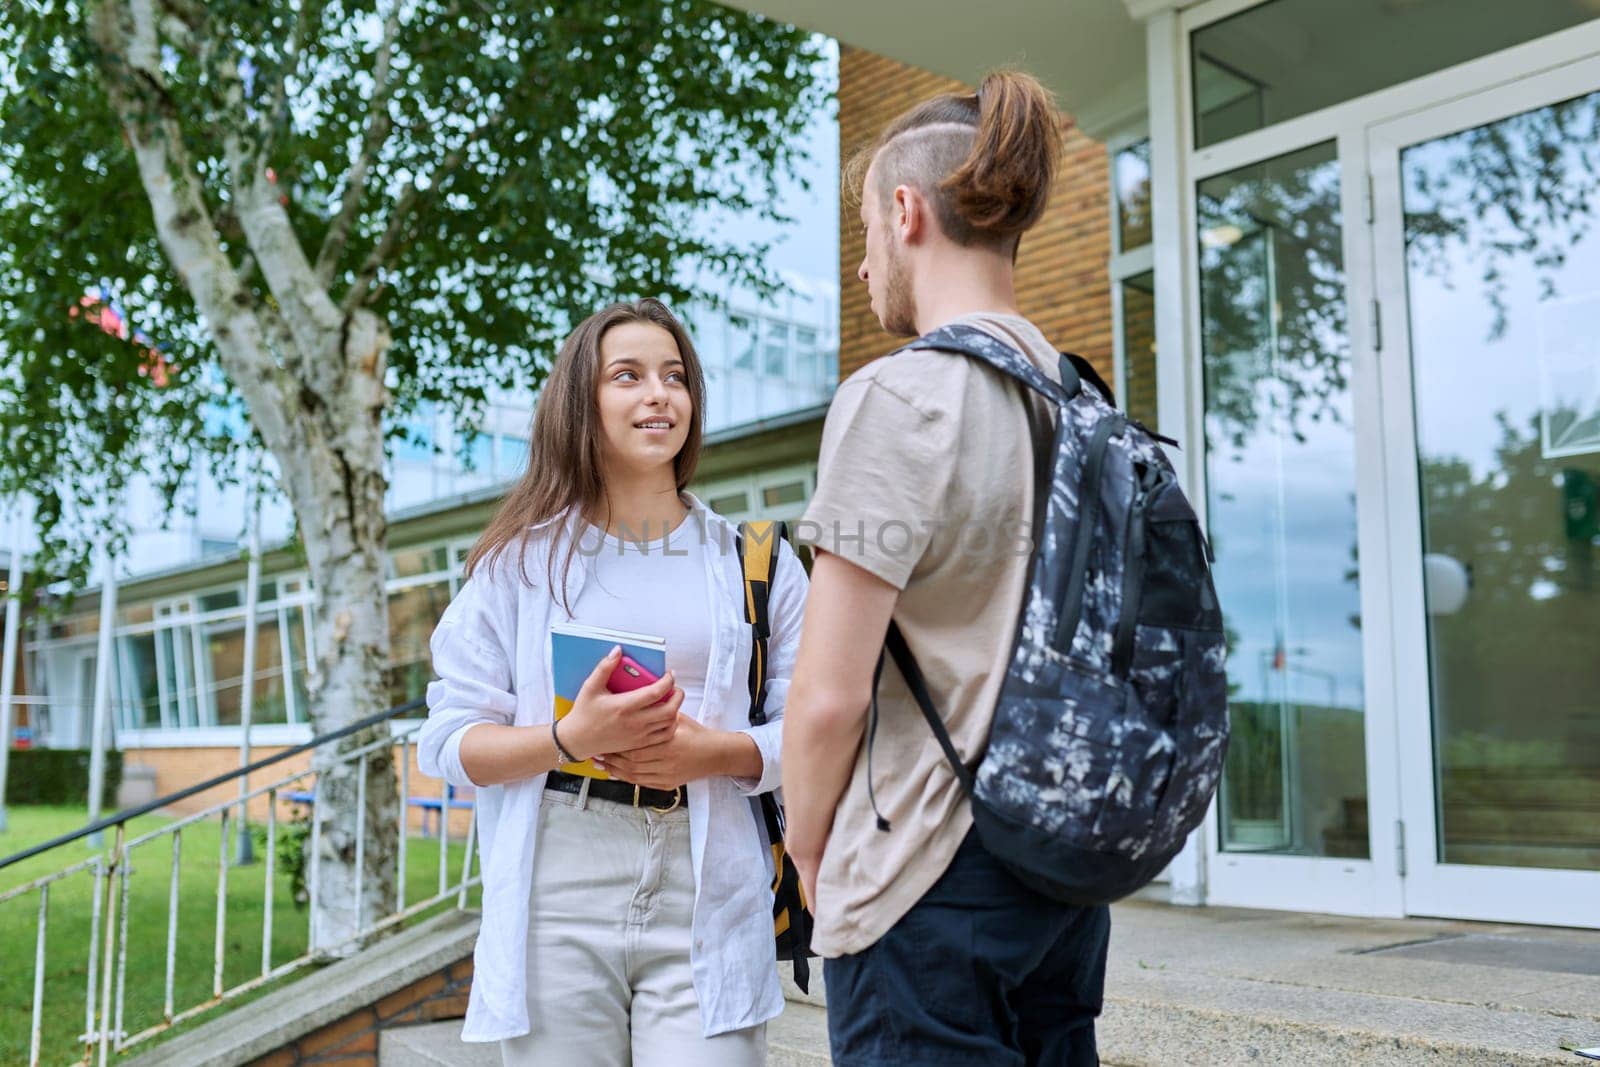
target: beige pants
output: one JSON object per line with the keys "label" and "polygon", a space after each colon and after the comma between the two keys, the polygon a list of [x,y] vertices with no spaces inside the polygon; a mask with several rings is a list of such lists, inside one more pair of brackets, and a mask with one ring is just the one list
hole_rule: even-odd
{"label": "beige pants", "polygon": [[765,1025],[705,1038],[690,968],[691,925],[695,893],[687,810],[682,808],[662,815],[643,809],[546,790],[541,804],[530,908],[528,1002],[530,1034],[501,1042],[504,1063],[510,1067],[746,1067],[765,1064]]}

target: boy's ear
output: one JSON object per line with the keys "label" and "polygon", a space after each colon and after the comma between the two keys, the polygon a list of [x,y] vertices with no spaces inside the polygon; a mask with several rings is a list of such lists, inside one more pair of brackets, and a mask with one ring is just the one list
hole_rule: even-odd
{"label": "boy's ear", "polygon": [[899,185],[894,191],[890,222],[902,243],[913,243],[924,237],[928,220],[928,203],[918,190],[908,185]]}

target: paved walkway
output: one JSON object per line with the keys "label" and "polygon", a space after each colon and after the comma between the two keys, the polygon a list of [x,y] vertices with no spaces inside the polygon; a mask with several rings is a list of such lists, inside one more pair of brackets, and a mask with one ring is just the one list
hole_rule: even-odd
{"label": "paved walkway", "polygon": [[[1100,1028],[1103,1059],[1119,1067],[1265,1065],[1484,1065],[1585,1064],[1562,1045],[1600,1046],[1600,932],[1426,920],[1376,920],[1226,908],[1183,908],[1137,899],[1115,907],[1107,1009]],[[820,1067],[828,1062],[821,982],[807,998],[790,989],[797,1002],[770,1030],[773,1067]],[[387,1065],[499,1063],[493,1048],[456,1044],[459,1022],[385,1034],[382,1062]]]}
{"label": "paved walkway", "polygon": [[1116,907],[1102,1043],[1108,1062],[1134,1067],[1150,1064],[1528,1064],[1589,1062],[1561,1049],[1564,1043],[1600,1047],[1600,932],[1427,920],[1378,920],[1225,908],[1183,908],[1135,900]]}

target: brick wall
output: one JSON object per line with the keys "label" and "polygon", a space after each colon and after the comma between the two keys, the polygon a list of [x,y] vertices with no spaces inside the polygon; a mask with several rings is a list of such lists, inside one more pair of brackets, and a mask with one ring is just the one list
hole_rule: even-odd
{"label": "brick wall", "polygon": [[388,1028],[464,1017],[474,968],[469,956],[417,981],[370,1006],[364,1007],[252,1062],[248,1067],[310,1067],[378,1067],[379,1033]]}
{"label": "brick wall", "polygon": [[[1107,266],[1110,253],[1108,156],[1105,147],[1075,129],[1066,115],[1067,130],[1062,165],[1046,217],[1024,237],[1016,275],[1021,308],[1058,347],[1078,352],[1095,364],[1108,381],[1112,380],[1112,337],[1110,293]],[[959,83],[857,48],[841,46],[839,77],[840,146],[845,160],[861,145],[870,142],[888,122],[913,105],[939,93],[966,89]],[[841,244],[840,372],[842,377],[895,347],[870,310],[867,288],[855,276],[864,252],[859,222],[852,208],[840,208]]]}

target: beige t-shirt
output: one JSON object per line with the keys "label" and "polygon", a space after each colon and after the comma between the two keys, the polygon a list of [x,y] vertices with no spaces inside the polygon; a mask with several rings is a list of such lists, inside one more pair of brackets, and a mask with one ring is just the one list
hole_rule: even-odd
{"label": "beige t-shirt", "polygon": [[[927,680],[935,703],[964,762],[974,768],[984,749],[1019,616],[1029,562],[1034,460],[1023,394],[1035,405],[1041,434],[1047,434],[1053,418],[1045,402],[997,370],[961,354],[928,350],[904,352],[868,364],[839,386],[827,417],[820,451],[818,489],[795,533],[796,538],[847,559],[902,590],[893,613]],[[818,877],[813,946],[827,958],[860,952],[881,938],[941,877],[973,822],[969,803],[897,668],[887,661],[878,694],[880,719],[873,751],[873,784],[879,809],[893,827],[880,832],[868,797],[866,741],[856,753],[852,776],[838,806]],[[1034,325],[1019,316],[983,314],[959,318],[1021,349],[1051,380],[1059,380],[1059,354]]]}

